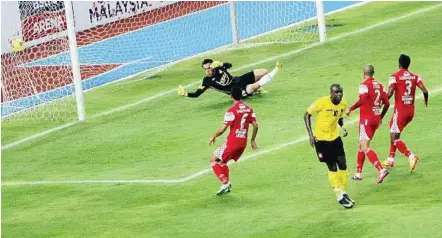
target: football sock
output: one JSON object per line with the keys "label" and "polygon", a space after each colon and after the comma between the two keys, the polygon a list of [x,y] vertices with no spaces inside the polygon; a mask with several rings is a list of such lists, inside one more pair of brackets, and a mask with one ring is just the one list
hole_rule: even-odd
{"label": "football sock", "polygon": [[362,173],[363,166],[365,161],[365,153],[361,151],[358,151],[357,158],[357,168],[356,172],[361,173]]}
{"label": "football sock", "polygon": [[400,140],[396,140],[395,143],[396,146],[399,151],[403,154],[408,157],[411,155],[411,151],[409,150],[404,142]]}
{"label": "football sock", "polygon": [[212,164],[212,169],[214,172],[216,176],[219,180],[220,182],[224,184],[228,183],[228,179],[224,173],[224,169],[222,167],[220,163],[215,162],[213,163]]}
{"label": "football sock", "polygon": [[377,154],[372,149],[368,149],[365,153],[369,160],[378,171],[382,170],[383,169],[382,165],[379,160]]}
{"label": "football sock", "polygon": [[226,179],[226,183],[223,184],[229,183],[229,166],[226,164],[225,163],[222,167],[223,171],[223,175],[224,174]]}
{"label": "football sock", "polygon": [[394,142],[393,141],[390,145],[389,158],[393,158],[395,157],[396,147]]}
{"label": "football sock", "polygon": [[271,72],[263,76],[258,82],[259,85],[262,86],[263,86],[271,82],[273,78],[279,70],[278,66],[277,68],[276,66]]}
{"label": "football sock", "polygon": [[341,189],[340,188],[340,184],[337,172],[328,171],[328,179],[335,193],[338,200],[338,201],[342,199]]}
{"label": "football sock", "polygon": [[338,175],[340,187],[343,192],[345,192],[346,188],[347,188],[348,176],[348,171],[346,170],[338,170],[337,173],[337,177]]}

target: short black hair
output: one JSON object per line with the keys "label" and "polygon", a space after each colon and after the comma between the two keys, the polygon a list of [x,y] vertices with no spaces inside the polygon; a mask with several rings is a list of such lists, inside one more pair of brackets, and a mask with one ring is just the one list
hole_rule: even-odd
{"label": "short black hair", "polygon": [[367,64],[369,65],[365,65],[363,69],[364,74],[372,77],[373,76],[375,72],[374,67],[373,65]]}
{"label": "short black hair", "polygon": [[213,60],[211,59],[204,59],[202,62],[202,68],[203,66],[204,65],[208,63],[213,63]]}
{"label": "short black hair", "polygon": [[243,92],[241,88],[238,86],[233,86],[231,90],[231,94],[232,98],[238,101],[241,100]]}
{"label": "short black hair", "polygon": [[399,58],[399,63],[400,67],[404,69],[408,69],[409,66],[411,62],[411,60],[409,56],[404,54],[401,54]]}
{"label": "short black hair", "polygon": [[333,88],[336,87],[339,89],[342,89],[341,85],[337,83],[335,83],[331,85],[330,88],[330,92],[332,92]]}

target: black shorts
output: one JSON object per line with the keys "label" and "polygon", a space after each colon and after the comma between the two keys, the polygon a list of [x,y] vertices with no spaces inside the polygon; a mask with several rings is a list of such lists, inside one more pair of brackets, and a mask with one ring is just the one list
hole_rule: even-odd
{"label": "black shorts", "polygon": [[317,154],[318,158],[320,162],[335,163],[337,162],[337,157],[341,156],[345,156],[345,153],[342,140],[341,141],[341,137],[339,137],[332,141],[319,141],[315,142],[315,147]]}
{"label": "black shorts", "polygon": [[255,83],[255,79],[254,72],[252,71],[249,72],[244,74],[240,76],[233,77],[233,80],[237,86],[238,85],[244,92],[246,89],[246,87],[247,85]]}

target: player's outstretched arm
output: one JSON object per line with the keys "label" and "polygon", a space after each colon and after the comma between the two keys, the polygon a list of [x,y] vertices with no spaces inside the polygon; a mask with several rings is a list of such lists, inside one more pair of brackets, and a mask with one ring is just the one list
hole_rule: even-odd
{"label": "player's outstretched arm", "polygon": [[227,124],[223,124],[215,133],[209,140],[209,145],[210,145],[214,144],[216,137],[219,137],[220,136],[225,132],[228,127],[228,125]]}
{"label": "player's outstretched arm", "polygon": [[196,98],[203,94],[207,89],[206,87],[202,88],[199,88],[194,92],[187,93],[187,97],[194,98]]}
{"label": "player's outstretched arm", "polygon": [[207,90],[207,87],[201,86],[194,92],[186,92],[184,88],[180,85],[178,88],[178,94],[181,96],[193,98],[197,98],[198,97],[202,94]]}
{"label": "player's outstretched arm", "polygon": [[309,141],[312,147],[314,147],[314,144],[316,140],[316,138],[314,137],[311,125],[311,113],[310,115],[307,111],[304,116],[304,120],[305,124],[309,137]]}
{"label": "player's outstretched arm", "polygon": [[256,151],[258,150],[258,147],[255,140],[258,132],[258,123],[256,121],[252,121],[253,129],[251,140],[251,145],[253,150]]}
{"label": "player's outstretched arm", "polygon": [[422,84],[420,84],[416,85],[420,88],[423,93],[424,97],[424,102],[426,106],[428,106],[428,102],[429,96],[428,91],[424,85]]}
{"label": "player's outstretched arm", "polygon": [[366,93],[362,94],[360,94],[359,97],[358,101],[353,104],[347,111],[346,113],[348,117],[349,115],[352,111],[353,111],[357,109],[361,106],[366,102],[368,98],[368,94]]}

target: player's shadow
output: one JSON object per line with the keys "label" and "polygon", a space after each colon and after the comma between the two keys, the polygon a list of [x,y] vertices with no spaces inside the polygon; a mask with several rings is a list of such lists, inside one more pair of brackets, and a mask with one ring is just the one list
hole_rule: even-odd
{"label": "player's shadow", "polygon": [[[228,208],[235,208],[242,209],[245,207],[252,207],[261,205],[259,199],[255,201],[251,200],[248,196],[244,196],[237,191],[233,191],[230,193],[219,196],[213,193],[210,194],[209,197],[202,197],[197,203],[196,201],[192,203],[192,207],[199,209],[210,211],[211,210],[217,210],[220,206]],[[210,192],[214,192],[211,189]]]}
{"label": "player's shadow", "polygon": [[[417,201],[428,200],[434,199],[426,195],[434,191],[418,192],[415,193],[404,190],[404,187],[411,187],[409,188],[419,187],[420,180],[427,176],[421,172],[408,173],[408,166],[404,166],[404,168],[396,168],[400,166],[396,166],[395,169],[390,171],[390,174],[382,184],[377,185],[373,183],[373,177],[365,178],[370,180],[370,184],[360,182],[351,180],[350,183],[354,183],[351,185],[354,189],[357,186],[363,186],[360,192],[355,194],[354,199],[360,201],[357,206],[372,205],[378,205],[397,206],[409,204],[413,204]],[[379,199],[379,197],[387,198],[389,199]],[[404,199],[405,196],[408,199]]]}

